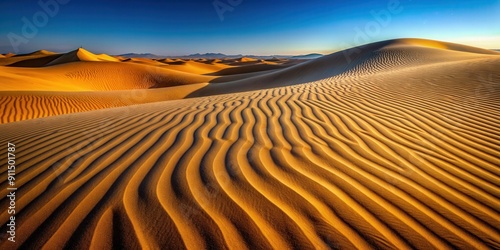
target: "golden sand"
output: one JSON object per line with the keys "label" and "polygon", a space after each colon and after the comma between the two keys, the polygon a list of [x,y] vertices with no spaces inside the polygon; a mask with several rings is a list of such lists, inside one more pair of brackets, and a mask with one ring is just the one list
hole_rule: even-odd
{"label": "golden sand", "polygon": [[[0,144],[15,143],[17,152],[17,247],[33,249],[88,249],[134,248],[159,249],[179,248],[200,249],[214,248],[251,249],[335,249],[500,249],[500,87],[500,53],[447,43],[414,39],[403,39],[367,45],[350,51],[350,60],[341,52],[303,63],[250,72],[246,69],[225,76],[216,71],[263,64],[257,61],[245,66],[233,66],[219,62],[185,62],[183,70],[167,65],[175,60],[128,62],[96,62],[87,58],[51,66],[28,68],[2,66],[0,70],[2,82]],[[150,67],[157,68],[156,74],[177,79],[170,81],[141,80]],[[0,196],[2,207],[7,204],[6,177],[0,181]],[[71,81],[64,79],[72,70],[89,72],[74,75]],[[2,209],[0,223],[4,226],[10,216]],[[11,242],[1,241],[0,249],[11,249]],[[7,153],[4,146],[0,151],[1,162],[5,162]]]}

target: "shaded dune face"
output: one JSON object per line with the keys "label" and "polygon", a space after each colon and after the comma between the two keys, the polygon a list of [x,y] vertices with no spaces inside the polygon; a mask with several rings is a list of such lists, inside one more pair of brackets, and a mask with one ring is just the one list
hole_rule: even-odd
{"label": "shaded dune face", "polygon": [[[257,90],[135,105],[0,124],[0,144],[16,143],[16,177],[19,190],[17,195],[16,234],[17,248],[78,249],[144,248],[149,249],[293,249],[500,249],[500,175],[500,123],[500,58],[496,55],[446,50],[426,46],[391,43],[390,47],[378,45],[342,69],[325,67],[315,72],[310,65],[321,66],[317,60],[306,62],[302,74],[292,69],[300,65],[258,76],[270,81],[252,83],[263,88]],[[284,72],[307,79],[306,71],[330,76],[302,84],[286,83]],[[6,180],[0,180],[0,207],[8,205]],[[145,96],[160,96],[168,93],[170,88],[141,90]],[[193,88],[218,93],[215,86],[228,83],[214,83]],[[5,230],[9,215],[0,210],[0,230]],[[0,148],[0,161],[6,162],[6,148]],[[343,63],[323,58],[316,59],[337,66]],[[9,249],[12,245],[2,240],[0,249]],[[38,104],[32,106],[44,110],[47,106]],[[238,79],[234,85],[244,84]],[[105,91],[98,93],[107,98]]]}

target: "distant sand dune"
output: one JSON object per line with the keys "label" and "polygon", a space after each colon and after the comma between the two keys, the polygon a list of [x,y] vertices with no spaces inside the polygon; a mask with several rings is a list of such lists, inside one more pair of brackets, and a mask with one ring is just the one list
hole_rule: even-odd
{"label": "distant sand dune", "polygon": [[45,50],[40,50],[36,51],[32,53],[28,54],[31,55],[53,55],[58,53],[56,53],[51,51]]}
{"label": "distant sand dune", "polygon": [[247,57],[243,57],[239,59],[238,60],[238,61],[243,62],[255,62],[258,60],[256,59]]}
{"label": "distant sand dune", "polygon": [[36,67],[43,67],[60,57],[61,55],[57,54],[51,55],[37,54],[33,54],[35,55],[22,56],[23,59],[19,59],[14,62],[8,64],[8,66],[15,67],[27,67],[31,68]]}
{"label": "distant sand dune", "polygon": [[259,64],[248,65],[237,67],[231,67],[218,70],[220,71],[210,73],[209,75],[215,75],[220,76],[229,75],[233,75],[257,72],[264,71],[282,69],[288,66],[280,65],[276,65],[263,63],[259,63]]}
{"label": "distant sand dune", "polygon": [[[19,62],[26,61],[30,62],[29,61],[34,59],[45,58],[50,58],[53,60],[59,56],[61,56],[59,54],[53,55],[42,54],[34,52],[34,53],[27,54],[21,55],[17,55],[11,54],[5,55],[5,58],[0,58],[0,66],[3,66],[14,65]],[[48,61],[44,63],[37,62],[36,59],[32,65],[27,65],[29,64],[25,63],[26,65],[21,64],[20,66],[23,67],[40,67],[51,61],[51,60]]]}
{"label": "distant sand dune", "polygon": [[120,61],[116,58],[104,54],[96,55],[82,48],[80,48],[76,50],[62,55],[60,57],[49,63],[46,65],[48,66],[67,63],[73,62],[86,61],[107,61],[116,62]]}
{"label": "distant sand dune", "polygon": [[146,58],[127,58],[129,59],[125,59],[122,61],[129,62],[143,64],[147,65],[156,66],[163,66],[163,63],[157,61],[152,59]]}
{"label": "distant sand dune", "polygon": [[135,64],[130,64],[119,62],[95,62],[77,62],[67,63],[49,67],[32,68],[5,67],[0,69],[0,77],[2,77],[2,90],[15,90],[26,91],[41,90],[48,91],[52,90],[67,91],[119,90],[128,89],[136,89],[157,88],[208,82],[216,77],[214,76],[208,76],[176,71],[158,67],[152,67],[147,65]]}
{"label": "distant sand dune", "polygon": [[[16,247],[28,249],[88,249],[136,248],[155,249],[187,248],[192,249],[314,249],[500,249],[500,132],[500,56],[439,49],[435,47],[394,44],[388,46],[377,44],[364,47],[377,49],[364,51],[351,63],[335,61],[338,55],[327,56],[310,62],[255,77],[255,86],[239,85],[252,91],[151,103],[0,124],[0,144],[16,143],[16,182],[18,186],[16,209]],[[17,98],[30,100],[15,109],[61,114],[53,107],[69,108],[72,101],[79,106],[104,104],[112,99],[101,90],[102,99],[92,101],[93,94],[77,96],[55,105],[31,104],[47,102],[51,98],[38,99],[42,94]],[[7,183],[5,177],[0,182],[0,206],[7,207]],[[7,211],[0,212],[0,230],[6,231]],[[204,88],[211,93],[224,92],[215,87],[226,83],[213,83]],[[171,88],[147,90],[147,97],[157,92],[167,93]],[[6,146],[0,149],[0,162],[6,162]],[[293,84],[320,76],[329,77],[302,84]],[[9,249],[12,245],[7,241],[1,241],[0,249]],[[232,84],[244,84],[236,81],[226,84],[227,92],[233,92]],[[56,99],[73,96],[55,92]],[[7,168],[1,168],[0,173],[6,175]]]}
{"label": "distant sand dune", "polygon": [[175,62],[170,62],[165,65],[164,68],[185,72],[199,74],[207,74],[219,71],[223,69],[229,68],[230,66],[223,64],[209,64],[201,62],[189,61],[173,61]]}
{"label": "distant sand dune", "polygon": [[17,67],[42,67],[72,62],[83,61],[119,61],[118,59],[104,54],[96,55],[82,48],[63,54],[58,54],[54,52],[43,50],[36,51],[32,53],[26,54],[16,55],[0,61],[0,65],[7,65]]}
{"label": "distant sand dune", "polygon": [[[121,62],[99,61],[100,57],[82,49],[79,49],[62,55],[44,51],[38,51],[33,53],[17,56],[22,59],[10,64],[9,66],[0,68],[1,88],[0,95],[1,111],[0,123],[4,123],[29,119],[113,107],[183,98],[218,78],[217,82],[232,81],[245,78],[251,75],[262,74],[258,71],[281,69],[279,65],[267,65],[263,64],[235,67],[222,64],[210,64],[192,61],[172,60],[176,65],[169,65],[155,60],[134,58]],[[140,91],[144,89],[161,88],[174,87],[168,90],[154,91]],[[133,92],[100,93],[103,91],[128,90]],[[128,100],[130,96],[134,97],[133,101]],[[55,65],[47,65],[56,62]],[[135,98],[138,94],[141,98]],[[18,112],[22,108],[24,112]],[[177,88],[176,86],[187,86]]]}

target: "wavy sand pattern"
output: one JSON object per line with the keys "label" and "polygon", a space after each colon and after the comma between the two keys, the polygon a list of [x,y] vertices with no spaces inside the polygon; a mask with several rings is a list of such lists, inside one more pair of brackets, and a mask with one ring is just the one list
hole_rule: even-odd
{"label": "wavy sand pattern", "polygon": [[[440,49],[455,56],[433,57],[438,49],[421,46],[396,44],[397,53],[373,52],[383,57],[358,58],[357,64],[338,73],[321,80],[287,86],[275,75],[270,77],[278,87],[237,93],[151,103],[1,124],[0,144],[15,143],[17,150],[17,184],[20,188],[17,200],[17,239],[19,247],[33,249],[84,248],[105,249],[111,248],[268,249],[316,248],[369,249],[500,249],[500,168],[500,56]],[[7,205],[5,177],[0,188],[1,206]],[[221,87],[212,84],[199,93],[219,93]],[[4,226],[9,216],[1,210],[0,222]],[[1,147],[0,161],[5,162],[6,150]],[[10,243],[2,241],[0,249]]]}

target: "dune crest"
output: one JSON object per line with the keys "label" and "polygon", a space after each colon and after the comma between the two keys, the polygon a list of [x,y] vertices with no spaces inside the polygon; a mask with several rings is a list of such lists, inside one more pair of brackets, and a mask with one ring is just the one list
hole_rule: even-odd
{"label": "dune crest", "polygon": [[459,44],[428,39],[410,38],[406,38],[402,39],[397,39],[389,41],[391,45],[400,45],[400,44],[420,46],[441,49],[452,50],[471,53],[484,54],[500,55],[500,53],[496,51],[490,50]]}
{"label": "dune crest", "polygon": [[93,61],[105,61],[118,62],[120,61],[116,58],[104,54],[96,55],[82,48],[79,48],[75,50],[62,55],[58,58],[53,61],[52,61],[46,65],[48,66],[73,62],[88,61],[88,62]]}
{"label": "dune crest", "polygon": [[240,62],[254,62],[258,60],[256,59],[247,57],[243,57],[237,60]]}
{"label": "dune crest", "polygon": [[56,53],[51,51],[45,50],[40,50],[33,52],[27,55],[53,55],[58,53]]}

